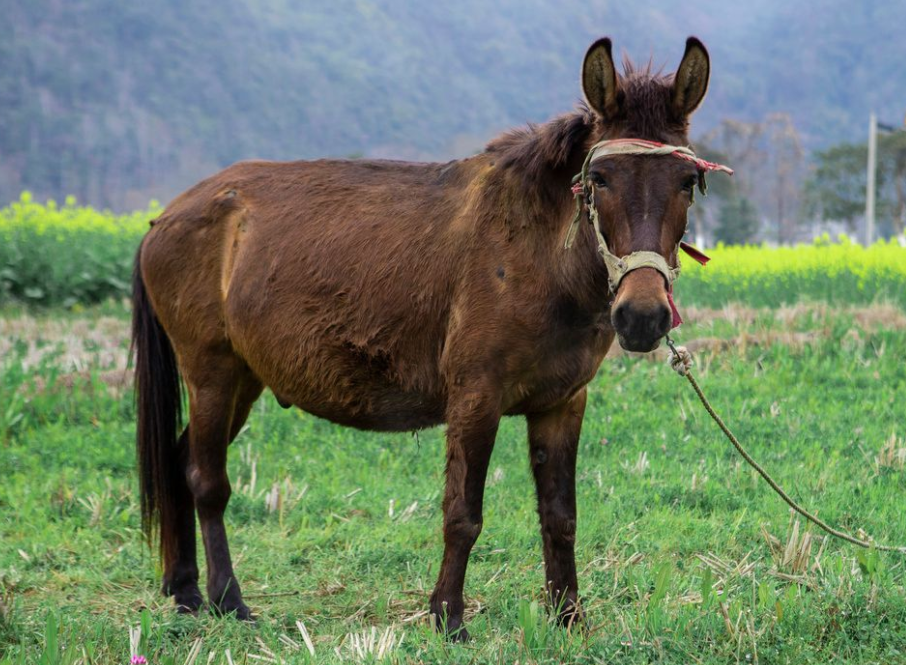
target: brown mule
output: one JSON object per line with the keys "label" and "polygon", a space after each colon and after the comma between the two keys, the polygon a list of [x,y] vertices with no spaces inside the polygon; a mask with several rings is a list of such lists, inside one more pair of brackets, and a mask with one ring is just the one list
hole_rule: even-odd
{"label": "brown mule", "polygon": [[[576,457],[587,389],[617,332],[624,347],[642,351],[656,347],[671,325],[665,279],[653,268],[634,269],[611,294],[593,228],[583,223],[570,250],[563,249],[575,204],[569,187],[591,146],[600,140],[630,137],[681,145],[688,144],[688,117],[704,97],[710,72],[707,51],[691,37],[676,76],[663,77],[625,65],[625,75],[616,74],[608,38],[592,44],[583,62],[582,81],[587,106],[542,125],[505,133],[478,156],[441,165],[383,161],[243,162],[228,168],[175,198],[144,238],[135,263],[133,341],[137,356],[138,446],[144,523],[149,533],[158,524],[165,588],[183,611],[196,611],[202,603],[196,559],[195,513],[200,521],[208,567],[207,596],[214,610],[250,618],[231,564],[223,516],[231,491],[226,469],[227,450],[265,386],[281,401],[337,423],[371,430],[406,431],[447,423],[447,450],[443,560],[429,609],[453,637],[465,639],[463,588],[468,556],[482,528],[482,500],[488,464],[501,416],[522,414],[527,420],[531,464],[535,479],[549,593],[564,622],[580,618],[574,553]],[[674,267],[697,172],[690,163],[665,156],[617,156],[594,161],[587,172],[601,231],[614,255],[655,251]],[[189,424],[180,435],[180,375],[188,392]]]}

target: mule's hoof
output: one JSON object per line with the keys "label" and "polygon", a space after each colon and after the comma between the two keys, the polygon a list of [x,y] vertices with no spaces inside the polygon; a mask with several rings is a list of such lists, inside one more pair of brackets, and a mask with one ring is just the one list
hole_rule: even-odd
{"label": "mule's hoof", "polygon": [[178,614],[197,614],[204,603],[203,597],[198,587],[195,586],[173,591],[172,593]]}
{"label": "mule's hoof", "polygon": [[210,609],[216,616],[227,616],[232,617],[238,620],[252,624],[256,624],[256,619],[247,606],[240,601],[239,603],[224,603],[220,604],[210,603]]}
{"label": "mule's hoof", "polygon": [[465,626],[462,625],[458,628],[451,631],[447,631],[445,635],[446,639],[452,643],[464,643],[469,642],[471,638]]}
{"label": "mule's hoof", "polygon": [[589,627],[584,611],[580,605],[571,602],[568,606],[564,608],[558,613],[557,620],[559,626],[570,631],[582,632],[586,632]]}
{"label": "mule's hoof", "polygon": [[203,600],[199,594],[197,597],[191,597],[180,600],[179,598],[175,599],[175,602],[177,613],[182,614],[186,614],[197,615],[200,609],[203,604]]}
{"label": "mule's hoof", "polygon": [[453,643],[464,643],[470,641],[470,636],[464,625],[462,618],[453,617],[453,618],[442,617],[438,614],[434,614],[435,622],[435,630],[444,635],[445,639]]}
{"label": "mule's hoof", "polygon": [[565,612],[558,615],[558,625],[562,628],[572,631],[585,633],[589,629],[589,625],[583,611],[574,611],[572,612]]}

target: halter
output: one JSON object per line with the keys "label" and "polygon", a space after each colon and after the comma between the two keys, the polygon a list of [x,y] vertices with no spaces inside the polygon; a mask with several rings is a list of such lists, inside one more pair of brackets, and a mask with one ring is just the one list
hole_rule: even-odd
{"label": "halter", "polygon": [[[566,237],[565,248],[569,249],[573,241],[584,210],[588,212],[588,220],[596,234],[599,252],[608,270],[608,281],[612,293],[616,293],[621,281],[629,272],[642,268],[653,268],[663,275],[667,282],[668,292],[672,292],[672,285],[681,270],[677,251],[677,267],[671,267],[663,256],[654,251],[637,251],[620,258],[611,252],[601,231],[597,211],[594,205],[594,186],[589,182],[587,173],[589,165],[599,157],[619,155],[670,155],[692,162],[699,171],[698,188],[704,196],[707,191],[705,172],[720,171],[732,175],[734,171],[726,166],[698,158],[689,146],[675,146],[647,140],[630,138],[601,141],[592,146],[583,164],[581,172],[574,177],[571,191],[575,194],[576,210]],[[676,249],[683,249],[690,257],[704,265],[709,259],[703,253],[684,242],[680,242]]]}

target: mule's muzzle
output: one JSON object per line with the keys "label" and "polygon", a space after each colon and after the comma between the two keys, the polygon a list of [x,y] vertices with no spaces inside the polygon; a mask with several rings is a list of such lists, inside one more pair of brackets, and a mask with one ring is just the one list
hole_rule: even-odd
{"label": "mule's muzzle", "polygon": [[656,302],[637,303],[627,300],[616,305],[612,313],[612,323],[617,333],[619,342],[622,348],[628,351],[639,352],[647,352],[656,349],[659,345],[661,339],[670,331],[672,323],[672,312],[667,304]]}

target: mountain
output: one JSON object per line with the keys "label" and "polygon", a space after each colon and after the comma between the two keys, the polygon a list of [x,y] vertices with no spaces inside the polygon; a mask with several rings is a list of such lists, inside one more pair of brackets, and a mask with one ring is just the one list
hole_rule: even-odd
{"label": "mountain", "polygon": [[145,0],[140,3],[105,0],[0,0],[0,203],[29,188],[39,197],[73,194],[86,203],[123,209],[145,206],[152,196],[164,201],[206,175],[234,161],[252,157],[283,159],[360,155],[414,159],[443,159],[471,154],[502,129],[568,111],[580,97],[577,71],[586,46],[603,33],[637,60],[653,59],[671,71],[680,59],[686,35],[696,34],[706,42],[712,55],[712,91],[692,126],[698,135],[727,117],[754,120],[776,111],[789,113],[809,149],[861,138],[872,108],[886,121],[900,123],[906,104],[906,48],[899,33],[906,22],[906,3],[756,0],[743,4],[716,0],[643,2],[507,0],[446,3],[390,0]]}

